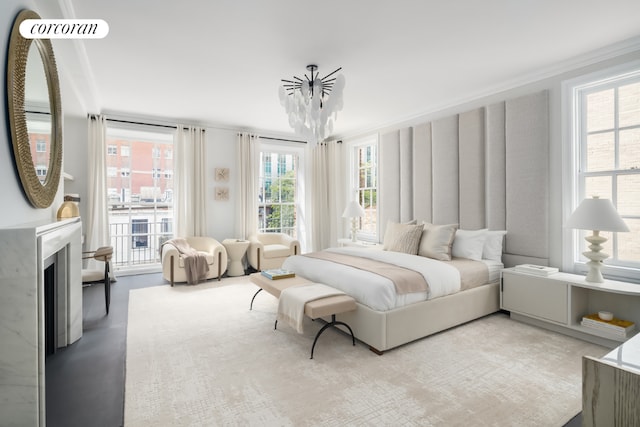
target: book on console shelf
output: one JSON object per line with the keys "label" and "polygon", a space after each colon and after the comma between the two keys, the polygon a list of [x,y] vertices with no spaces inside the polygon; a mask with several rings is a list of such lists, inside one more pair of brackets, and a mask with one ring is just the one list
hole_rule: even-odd
{"label": "book on console shelf", "polygon": [[631,336],[635,330],[635,324],[630,321],[614,318],[608,321],[600,318],[597,313],[583,316],[581,325],[588,328],[596,329],[600,331],[610,333],[621,338],[627,338]]}
{"label": "book on console shelf", "polygon": [[558,268],[531,264],[521,264],[514,267],[514,270],[518,272],[540,276],[545,277],[558,272],[559,270]]}
{"label": "book on console shelf", "polygon": [[293,271],[281,269],[270,269],[266,270],[262,270],[261,273],[264,276],[272,280],[275,280],[295,277],[295,273]]}

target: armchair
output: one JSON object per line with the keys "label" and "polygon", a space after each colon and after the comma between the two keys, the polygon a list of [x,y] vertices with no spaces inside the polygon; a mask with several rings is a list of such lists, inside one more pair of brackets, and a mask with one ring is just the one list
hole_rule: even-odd
{"label": "armchair", "polygon": [[256,270],[279,268],[287,257],[292,255],[296,255],[300,253],[300,245],[299,241],[283,233],[258,233],[249,237],[250,245],[247,254],[249,264]]}
{"label": "armchair", "polygon": [[[225,247],[218,241],[210,237],[186,237],[185,239],[191,247],[201,253],[205,253],[209,269],[206,279],[218,278],[220,281],[222,274],[227,270],[227,253]],[[171,287],[176,282],[187,282],[187,275],[185,269],[185,261],[176,247],[169,241],[164,243],[161,250],[161,254],[163,278],[171,283]]]}

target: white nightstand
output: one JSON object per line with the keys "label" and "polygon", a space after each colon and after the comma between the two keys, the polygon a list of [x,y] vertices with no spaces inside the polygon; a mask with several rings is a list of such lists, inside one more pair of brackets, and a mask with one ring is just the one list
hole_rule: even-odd
{"label": "white nightstand", "polygon": [[585,281],[585,276],[560,272],[544,277],[518,272],[513,269],[504,269],[502,273],[501,299],[500,304],[502,309],[510,311],[513,319],[539,326],[612,348],[617,346],[626,340],[607,333],[581,326],[582,316],[603,311],[611,311],[616,318],[632,321],[636,324],[636,333],[640,331],[640,285],[606,279],[604,283],[593,283]]}
{"label": "white nightstand", "polygon": [[382,246],[381,244],[377,243],[367,242],[359,240],[358,240],[354,242],[349,238],[342,238],[337,240],[340,247],[356,247],[377,248],[381,248]]}

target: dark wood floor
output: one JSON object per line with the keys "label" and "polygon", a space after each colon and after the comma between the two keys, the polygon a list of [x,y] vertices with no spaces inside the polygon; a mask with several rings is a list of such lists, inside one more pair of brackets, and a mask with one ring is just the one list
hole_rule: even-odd
{"label": "dark wood floor", "polygon": [[100,426],[115,427],[123,425],[125,364],[129,291],[133,289],[154,286],[167,285],[160,273],[120,277],[111,286],[111,302],[109,316],[105,313],[104,290],[102,283],[83,288],[83,336],[80,340],[68,347],[60,349],[46,360],[46,423],[48,427]]}
{"label": "dark wood floor", "polygon": [[[71,346],[60,350],[46,360],[46,423],[48,427],[117,427],[123,425],[124,409],[125,362],[129,291],[133,289],[155,286],[169,286],[162,278],[161,273],[120,277],[112,286],[110,313],[106,315],[105,310],[103,284],[83,288],[83,337]],[[581,427],[581,418],[579,414],[563,427]]]}

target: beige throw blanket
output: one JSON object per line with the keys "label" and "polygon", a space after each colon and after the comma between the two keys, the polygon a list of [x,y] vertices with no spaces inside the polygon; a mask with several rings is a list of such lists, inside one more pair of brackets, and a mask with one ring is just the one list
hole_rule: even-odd
{"label": "beige throw blanket", "polygon": [[302,255],[303,256],[331,261],[374,273],[384,277],[392,281],[398,294],[404,294],[418,292],[428,292],[429,286],[423,275],[416,271],[384,262],[371,259],[343,254],[322,251],[309,253]]}
{"label": "beige throw blanket", "polygon": [[487,265],[482,262],[469,259],[458,258],[454,258],[450,261],[442,261],[456,268],[460,272],[461,282],[461,291],[466,290],[487,284],[489,281],[489,271]]}
{"label": "beige throw blanket", "polygon": [[304,308],[306,303],[312,301],[331,296],[344,294],[344,292],[320,283],[310,283],[286,288],[281,292],[278,303],[277,320],[286,322],[299,333],[303,333]]}
{"label": "beige throw blanket", "polygon": [[188,285],[197,284],[201,280],[206,280],[207,274],[209,270],[206,254],[197,251],[196,249],[192,248],[184,238],[176,238],[168,241],[163,244],[171,244],[177,249],[181,257],[184,261],[185,272]]}

